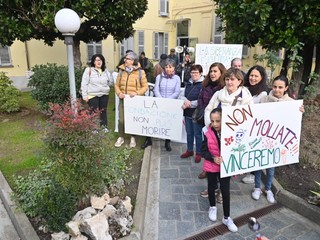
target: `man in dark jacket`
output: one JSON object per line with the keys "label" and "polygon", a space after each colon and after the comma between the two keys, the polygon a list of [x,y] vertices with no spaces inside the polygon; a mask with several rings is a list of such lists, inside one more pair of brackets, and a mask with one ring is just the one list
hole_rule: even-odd
{"label": "man in dark jacket", "polygon": [[140,62],[141,67],[145,72],[148,82],[150,82],[150,62],[148,58],[146,57],[145,56],[145,52],[141,52],[139,59],[139,64]]}

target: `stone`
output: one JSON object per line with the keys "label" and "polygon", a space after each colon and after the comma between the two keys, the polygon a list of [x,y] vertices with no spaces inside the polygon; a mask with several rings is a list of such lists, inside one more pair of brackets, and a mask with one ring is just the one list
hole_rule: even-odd
{"label": "stone", "polygon": [[122,201],[126,209],[127,209],[130,214],[132,210],[131,198],[127,196],[126,195],[125,200]]}
{"label": "stone", "polygon": [[52,240],[69,240],[70,237],[69,234],[68,234],[64,232],[58,232],[60,233],[55,233],[51,234]]}
{"label": "stone", "polygon": [[120,197],[118,196],[114,196],[116,197],[111,198],[109,204],[114,206],[115,205],[117,204],[120,199]]}
{"label": "stone", "polygon": [[72,221],[80,221],[90,218],[98,212],[92,207],[88,207],[82,210],[77,212],[76,214],[72,219]]}
{"label": "stone", "polygon": [[95,209],[101,210],[105,207],[106,203],[105,199],[106,198],[102,197],[91,196],[90,200],[91,204],[91,206]]}
{"label": "stone", "polygon": [[79,236],[73,237],[72,236],[70,240],[87,240],[89,239],[85,236],[81,235]]}
{"label": "stone", "polygon": [[116,208],[113,206],[109,204],[107,205],[106,205],[102,212],[107,218],[111,216],[112,214],[116,212]]}
{"label": "stone", "polygon": [[112,238],[110,234],[109,233],[109,225],[106,216],[100,213],[88,219],[85,219],[80,225],[80,231],[84,233],[89,236],[92,240],[112,240]]}
{"label": "stone", "polygon": [[66,226],[68,230],[69,235],[73,236],[74,237],[81,235],[80,228],[79,230],[80,223],[77,221],[71,221],[67,223],[66,222]]}
{"label": "stone", "polygon": [[124,205],[122,201],[121,200],[118,206],[119,206],[115,213],[114,214],[110,216],[108,220],[110,229],[109,231],[112,236],[116,239],[127,235],[130,234],[132,225],[133,225],[133,220],[129,213],[127,209]]}
{"label": "stone", "polygon": [[105,201],[107,205],[108,204],[110,203],[110,199],[111,199],[109,195],[109,194],[105,193],[102,197]]}

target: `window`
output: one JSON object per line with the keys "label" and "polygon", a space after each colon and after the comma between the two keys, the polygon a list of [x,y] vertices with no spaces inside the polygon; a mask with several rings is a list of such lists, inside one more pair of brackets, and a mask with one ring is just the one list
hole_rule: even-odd
{"label": "window", "polygon": [[169,0],[159,0],[160,9],[159,10],[159,14],[160,16],[164,16],[165,17],[169,15]]}
{"label": "window", "polygon": [[155,32],[154,35],[154,40],[153,38],[154,46],[154,57],[155,59],[159,59],[161,54],[168,54],[168,33],[159,32]]}
{"label": "window", "polygon": [[249,47],[247,45],[243,45],[242,53],[242,57],[245,58],[247,58],[249,55]]}
{"label": "window", "polygon": [[11,60],[10,52],[10,48],[7,46],[0,46],[0,66],[8,66],[12,65]]}
{"label": "window", "polygon": [[128,37],[130,38],[124,39],[125,40],[121,41],[120,46],[120,59],[124,56],[126,51],[129,50],[133,50],[134,52],[134,38],[132,37]]}
{"label": "window", "polygon": [[144,31],[138,31],[138,54],[140,55],[143,50],[144,52]]}
{"label": "window", "polygon": [[87,45],[87,52],[88,62],[90,62],[93,55],[96,54],[102,54],[102,46],[101,41],[97,42],[93,41],[90,41]]}
{"label": "window", "polygon": [[222,28],[222,23],[220,17],[216,16],[215,15],[214,31],[214,38],[213,40],[214,44],[222,44],[223,42],[223,34],[219,29],[221,26]]}

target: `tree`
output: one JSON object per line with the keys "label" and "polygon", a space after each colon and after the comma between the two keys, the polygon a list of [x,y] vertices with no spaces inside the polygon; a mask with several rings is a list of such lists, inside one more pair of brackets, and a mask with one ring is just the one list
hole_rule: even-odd
{"label": "tree", "polygon": [[[234,1],[230,0],[214,0],[218,7],[216,12],[225,24],[221,29],[226,32],[226,42],[231,43],[241,43],[252,47],[259,43],[264,48],[270,51],[275,51],[285,47],[286,51],[285,58],[282,64],[282,74],[287,74],[290,63],[290,58],[298,48],[298,55],[302,57],[302,61],[297,63],[297,68],[293,70],[292,80],[297,83],[301,83],[299,90],[299,95],[304,94],[305,89],[310,83],[309,79],[312,71],[312,60],[314,47],[320,44],[320,2],[316,0],[308,0],[302,1],[296,0],[286,1],[264,0],[249,1],[245,0]],[[314,70],[316,73],[320,73],[320,48],[318,47],[316,62]]]}
{"label": "tree", "polygon": [[0,0],[0,44],[10,46],[16,40],[27,41],[31,39],[43,40],[47,45],[52,46],[54,42],[57,38],[64,39],[60,32],[55,28],[54,19],[56,12],[63,8],[70,8],[77,12],[81,20],[81,26],[74,38],[74,45],[75,65],[81,68],[80,53],[80,41],[88,42],[91,41],[100,41],[112,35],[117,42],[127,38],[133,34],[133,23],[138,19],[142,17],[147,9],[148,0],[94,0],[36,0],[32,1],[26,0]]}

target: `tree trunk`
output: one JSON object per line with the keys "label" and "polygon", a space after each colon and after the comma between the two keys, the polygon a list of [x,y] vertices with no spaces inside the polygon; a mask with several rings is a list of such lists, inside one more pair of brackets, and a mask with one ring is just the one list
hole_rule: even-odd
{"label": "tree trunk", "polygon": [[312,68],[312,66],[313,52],[314,46],[315,45],[306,43],[303,48],[303,53],[302,58],[303,56],[303,70],[301,79],[302,83],[300,84],[298,96],[302,98],[305,93],[305,88],[310,85],[309,81]]}
{"label": "tree trunk", "polygon": [[282,63],[281,72],[280,70],[280,75],[282,75],[287,76],[288,72],[289,58],[288,56],[290,55],[290,50],[286,50],[285,53],[285,57]]}
{"label": "tree trunk", "polygon": [[74,63],[75,68],[81,69],[82,65],[81,60],[80,45],[80,41],[76,40],[74,40],[73,47]]}

